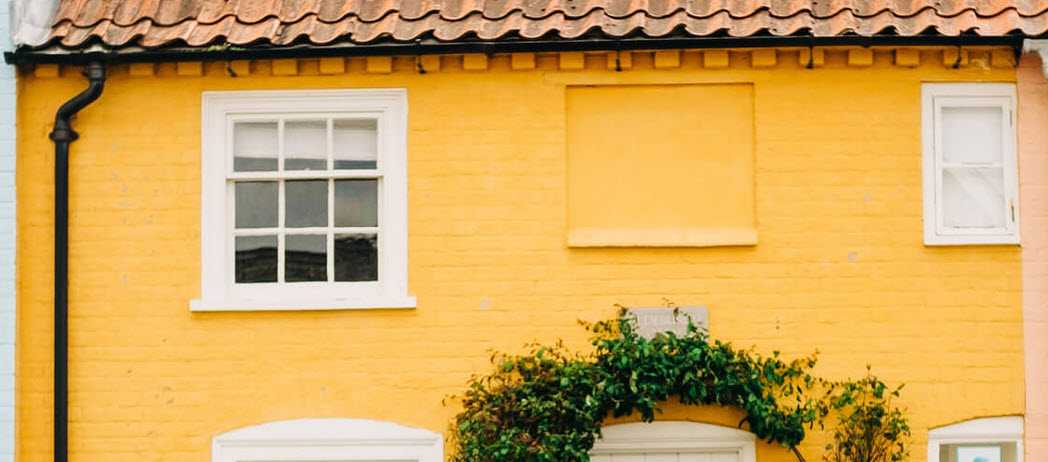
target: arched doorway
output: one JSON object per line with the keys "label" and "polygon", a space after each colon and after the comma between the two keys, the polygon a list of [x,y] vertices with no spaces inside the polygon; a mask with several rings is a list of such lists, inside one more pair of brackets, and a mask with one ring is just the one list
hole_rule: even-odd
{"label": "arched doorway", "polygon": [[701,423],[684,421],[664,421],[648,423],[631,423],[607,426],[603,430],[603,437],[596,442],[591,452],[591,462],[755,462],[755,437],[752,433],[737,429]]}

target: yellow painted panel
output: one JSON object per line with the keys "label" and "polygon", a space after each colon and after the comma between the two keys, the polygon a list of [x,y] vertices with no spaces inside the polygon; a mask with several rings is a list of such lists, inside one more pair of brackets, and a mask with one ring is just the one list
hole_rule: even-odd
{"label": "yellow painted panel", "polygon": [[566,53],[561,53],[560,56],[559,65],[561,70],[582,70],[585,66],[585,55],[581,52],[568,52]]}
{"label": "yellow painted panel", "polygon": [[339,74],[345,72],[345,67],[346,59],[341,57],[328,57],[324,58],[321,58],[319,62],[319,72],[322,74]]}
{"label": "yellow painted panel", "polygon": [[726,68],[730,65],[729,52],[725,50],[708,50],[703,52],[703,66],[709,68]]}
{"label": "yellow painted panel", "polygon": [[419,61],[418,65],[426,72],[434,72],[439,71],[441,66],[440,55],[424,55],[419,57]]}
{"label": "yellow painted panel", "polygon": [[777,63],[777,55],[776,50],[770,49],[763,49],[761,50],[756,50],[752,52],[752,66],[755,68],[767,68],[774,67]]}
{"label": "yellow painted panel", "polygon": [[273,75],[287,76],[292,75],[297,75],[299,71],[299,61],[296,59],[276,59],[272,61],[272,69]]}
{"label": "yellow painted panel", "polygon": [[692,246],[754,244],[754,199],[753,86],[744,84],[724,85],[604,86],[567,88],[567,118],[569,245],[592,246]]}
{"label": "yellow painted panel", "polygon": [[387,56],[374,56],[366,58],[366,70],[370,73],[379,73],[379,74],[392,72],[392,58]]}
{"label": "yellow painted panel", "polygon": [[129,65],[129,75],[139,77],[150,77],[154,75],[155,67],[155,63],[133,63]]}
{"label": "yellow painted panel", "polygon": [[915,67],[919,65],[920,61],[920,52],[918,49],[906,48],[901,48],[895,51],[895,63],[897,66],[910,67]]}
{"label": "yellow painted panel", "polygon": [[60,74],[60,66],[56,64],[40,64],[35,66],[34,72],[34,76],[38,78],[57,78]]}
{"label": "yellow painted panel", "polygon": [[488,56],[484,54],[467,54],[463,56],[463,69],[473,71],[485,70],[488,66]]}
{"label": "yellow painted panel", "polygon": [[176,65],[176,71],[179,76],[201,76],[203,73],[203,62],[178,62]]}
{"label": "yellow painted panel", "polygon": [[856,48],[848,51],[848,65],[861,67],[873,65],[873,50],[869,48]]}
{"label": "yellow painted panel", "polygon": [[535,54],[533,53],[516,53],[511,55],[511,67],[515,70],[527,70],[534,69],[536,65]]}
{"label": "yellow painted panel", "polygon": [[660,69],[665,69],[676,68],[680,66],[680,56],[681,52],[678,50],[664,50],[654,52],[654,67]]}

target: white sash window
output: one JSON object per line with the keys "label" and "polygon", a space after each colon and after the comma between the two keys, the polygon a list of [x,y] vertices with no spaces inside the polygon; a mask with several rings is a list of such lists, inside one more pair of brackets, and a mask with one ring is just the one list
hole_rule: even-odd
{"label": "white sash window", "polygon": [[923,89],[923,117],[924,213],[925,243],[931,245],[990,244],[1019,244],[1018,201],[1018,182],[1015,119],[1015,90],[1013,84],[924,84]]}
{"label": "white sash window", "polygon": [[314,91],[207,92],[203,98],[202,215],[202,298],[191,306],[196,310],[335,309],[413,307],[415,302],[406,292],[406,98],[403,90],[328,90]]}

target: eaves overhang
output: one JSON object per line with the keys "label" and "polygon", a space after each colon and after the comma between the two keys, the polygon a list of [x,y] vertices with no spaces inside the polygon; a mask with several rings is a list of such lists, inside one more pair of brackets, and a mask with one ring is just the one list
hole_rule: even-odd
{"label": "eaves overhang", "polygon": [[1038,38],[1020,35],[986,36],[973,34],[957,36],[927,35],[908,36],[888,35],[867,36],[849,35],[826,37],[784,36],[645,38],[606,39],[471,41],[444,42],[433,40],[421,40],[409,43],[355,44],[268,46],[238,46],[216,45],[201,48],[193,47],[177,47],[150,49],[137,47],[109,48],[97,44],[73,50],[56,47],[41,49],[21,49],[3,54],[7,64],[58,64],[79,65],[100,61],[113,64],[129,63],[204,61],[229,61],[233,60],[371,56],[409,56],[438,54],[556,52],[580,51],[584,52],[677,49],[769,48],[794,48],[848,46],[872,47],[877,46],[901,47],[924,46],[1010,46],[1018,55],[1022,50],[1025,39],[1048,39],[1048,33]]}

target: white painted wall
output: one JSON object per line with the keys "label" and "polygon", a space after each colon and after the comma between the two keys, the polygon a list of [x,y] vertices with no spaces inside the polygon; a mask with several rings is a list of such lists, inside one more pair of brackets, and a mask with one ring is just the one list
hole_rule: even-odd
{"label": "white painted wall", "polygon": [[[15,267],[15,189],[14,177],[15,169],[15,76],[14,67],[0,63],[0,462],[14,462],[14,386],[15,294],[14,289]],[[8,0],[0,0],[0,49],[7,52],[13,49],[9,32],[10,21]]]}

